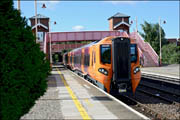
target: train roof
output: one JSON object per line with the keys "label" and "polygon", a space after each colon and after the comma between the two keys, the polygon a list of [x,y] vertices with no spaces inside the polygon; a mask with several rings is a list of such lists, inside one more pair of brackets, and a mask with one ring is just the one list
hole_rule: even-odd
{"label": "train roof", "polygon": [[93,42],[92,42],[88,44],[82,46],[78,48],[71,50],[70,52],[78,50],[82,48],[88,47],[93,45],[99,42],[100,41],[102,40],[98,40]]}
{"label": "train roof", "polygon": [[[82,46],[78,48],[76,48],[68,52],[73,52],[83,48],[89,47],[105,39],[103,38],[100,40],[98,40],[90,43]],[[120,35],[122,36],[115,36],[118,38],[119,37],[123,37],[127,38],[127,36],[126,36]],[[114,37],[112,36],[111,36],[112,38]],[[110,36],[109,35],[109,37],[110,37]],[[106,37],[105,36],[105,38],[106,38]]]}

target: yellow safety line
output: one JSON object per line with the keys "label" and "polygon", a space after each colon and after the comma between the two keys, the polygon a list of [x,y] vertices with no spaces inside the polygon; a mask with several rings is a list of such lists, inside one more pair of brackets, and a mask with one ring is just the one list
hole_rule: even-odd
{"label": "yellow safety line", "polygon": [[60,71],[56,68],[59,74],[61,79],[63,82],[71,97],[73,101],[76,106],[76,107],[80,113],[80,115],[81,115],[83,119],[91,119],[84,108],[83,107],[73,92],[67,83],[63,76],[62,76]]}

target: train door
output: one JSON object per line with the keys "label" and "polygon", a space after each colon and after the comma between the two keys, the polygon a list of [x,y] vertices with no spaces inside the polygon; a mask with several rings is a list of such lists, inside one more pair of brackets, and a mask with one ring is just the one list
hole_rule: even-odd
{"label": "train door", "polygon": [[81,70],[83,74],[85,74],[84,71],[84,48],[82,48],[81,53]]}
{"label": "train door", "polygon": [[96,63],[95,58],[95,52],[93,48],[92,53],[92,59],[91,60],[92,64],[91,65],[93,66],[91,66],[93,73],[94,78],[96,78],[96,69],[95,71],[96,67],[95,68],[96,64],[95,61]]}
{"label": "train door", "polygon": [[117,37],[119,38],[114,38],[112,41],[112,52],[113,68],[113,81],[116,86],[119,90],[119,92],[126,92],[127,85],[128,86],[129,86],[131,78],[130,69],[131,71],[130,66],[131,66],[130,57],[130,40],[129,38]]}

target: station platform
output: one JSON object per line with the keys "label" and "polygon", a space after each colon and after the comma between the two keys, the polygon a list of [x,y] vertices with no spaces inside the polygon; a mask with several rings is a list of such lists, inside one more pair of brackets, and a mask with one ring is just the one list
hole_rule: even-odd
{"label": "station platform", "polygon": [[141,68],[142,76],[143,74],[146,75],[144,74],[155,75],[165,77],[173,78],[176,79],[180,79],[179,77],[180,75],[180,70],[179,72],[180,66],[179,64],[173,64],[171,65],[166,65],[159,67],[145,67]]}
{"label": "station platform", "polygon": [[28,113],[21,117],[21,119],[139,119],[150,119],[138,112],[133,109],[122,102],[118,100],[112,96],[108,94],[103,91],[82,78],[81,78],[74,73],[64,68],[53,68],[52,74],[48,77],[48,87],[47,91],[44,96],[40,97],[36,102],[36,103],[31,109]]}

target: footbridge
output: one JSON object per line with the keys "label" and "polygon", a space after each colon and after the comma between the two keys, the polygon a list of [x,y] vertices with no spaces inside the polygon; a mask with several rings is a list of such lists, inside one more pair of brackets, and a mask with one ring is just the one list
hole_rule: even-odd
{"label": "footbridge", "polygon": [[159,66],[159,61],[158,63],[159,57],[152,47],[151,47],[149,43],[145,42],[138,32],[134,32],[127,34],[126,32],[114,31],[82,31],[80,32],[47,32],[45,35],[45,39],[43,43],[40,43],[40,46],[41,50],[49,56],[50,50],[50,44],[49,44],[51,41],[51,51],[52,53],[56,52],[60,52],[65,49],[72,49],[77,48],[88,43],[93,41],[100,40],[108,36],[123,36],[130,37],[130,39],[133,39],[138,45],[139,49],[141,52],[141,58],[143,62],[143,66],[147,66],[151,67],[155,66]]}

